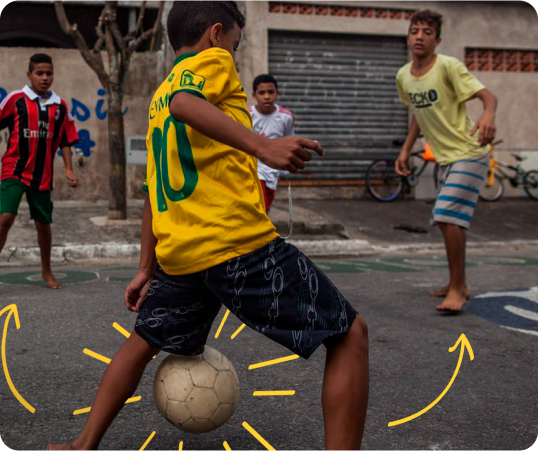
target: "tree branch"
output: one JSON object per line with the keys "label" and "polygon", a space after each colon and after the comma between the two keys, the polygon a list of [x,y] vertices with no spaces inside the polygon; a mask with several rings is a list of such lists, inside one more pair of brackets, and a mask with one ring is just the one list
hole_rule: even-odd
{"label": "tree branch", "polygon": [[67,17],[62,1],[55,1],[55,8],[58,21],[62,30],[73,39],[83,58],[86,62],[94,71],[97,75],[103,87],[106,88],[109,82],[109,77],[105,70],[101,59],[96,57],[90,50],[83,36],[78,29],[77,24],[70,24]]}
{"label": "tree branch", "polygon": [[137,22],[135,29],[126,34],[124,38],[125,41],[130,41],[136,38],[137,35],[141,32],[145,13],[146,5],[147,1],[143,1],[140,10],[138,17]]}
{"label": "tree branch", "polygon": [[161,19],[164,7],[164,1],[160,1],[159,8],[158,12],[157,17],[152,28],[146,31],[139,36],[135,41],[131,43],[128,50],[131,55],[144,41],[157,34],[161,23]]}

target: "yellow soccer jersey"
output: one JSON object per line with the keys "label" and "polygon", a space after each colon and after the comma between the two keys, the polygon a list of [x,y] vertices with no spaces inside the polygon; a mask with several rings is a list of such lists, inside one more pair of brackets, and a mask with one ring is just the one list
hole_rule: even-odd
{"label": "yellow soccer jersey", "polygon": [[234,120],[251,129],[251,118],[246,105],[246,97],[230,53],[220,48],[212,48],[202,52],[184,54],[178,57],[170,74],[155,93],[150,106],[147,145],[148,150],[145,188],[149,193],[153,218],[153,232],[158,240],[156,251],[158,262],[166,273],[176,275],[198,272],[233,258],[254,251],[279,236],[265,212],[262,188],[258,180],[256,159],[248,154],[208,138],[189,126],[174,119],[169,112],[170,99],[177,93],[184,91],[210,102]]}
{"label": "yellow soccer jersey", "polygon": [[478,132],[473,136],[469,136],[474,125],[472,121],[467,115],[465,102],[484,87],[474,76],[470,74],[464,64],[455,58],[438,54],[433,67],[423,76],[417,77],[411,74],[411,62],[400,69],[397,75],[397,86],[401,102],[412,107],[413,113],[425,138],[430,145],[436,160],[439,164],[444,165],[463,159],[482,155],[489,150],[489,146],[480,147],[477,141]]}

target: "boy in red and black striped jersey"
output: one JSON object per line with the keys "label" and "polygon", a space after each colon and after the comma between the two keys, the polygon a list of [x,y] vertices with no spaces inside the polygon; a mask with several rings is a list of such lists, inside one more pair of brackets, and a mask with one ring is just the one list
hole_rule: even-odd
{"label": "boy in red and black striped jersey", "polygon": [[53,81],[53,67],[51,57],[45,54],[35,54],[30,58],[28,76],[30,83],[21,90],[11,92],[0,104],[0,129],[8,127],[10,135],[7,150],[2,158],[2,165],[0,189],[0,252],[3,248],[9,231],[14,222],[22,196],[25,192],[29,206],[31,218],[35,221],[41,254],[42,274],[44,280],[50,288],[57,289],[62,287],[53,276],[51,268],[51,229],[53,204],[51,198],[51,191],[53,187],[53,162],[56,150],[60,147],[65,166],[65,175],[71,187],[77,187],[78,181],[73,172],[70,147],[79,140],[73,119],[69,113],[66,102],[50,89]]}

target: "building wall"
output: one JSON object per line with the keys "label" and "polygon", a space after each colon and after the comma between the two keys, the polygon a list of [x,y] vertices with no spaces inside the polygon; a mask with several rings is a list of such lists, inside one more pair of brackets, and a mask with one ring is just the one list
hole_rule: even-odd
{"label": "building wall", "polygon": [[[99,118],[106,109],[106,100],[98,92],[101,88],[97,77],[84,61],[77,50],[24,48],[2,48],[0,55],[0,94],[21,88],[26,82],[27,63],[31,54],[44,51],[53,57],[55,66],[55,80],[53,88],[66,101],[73,112],[79,130],[86,131],[94,145],[87,147],[89,157],[74,157],[75,167],[81,181],[80,189],[72,190],[67,187],[63,175],[61,157],[55,160],[55,199],[106,199],[108,187],[108,160],[106,120]],[[538,50],[537,14],[529,4],[522,2],[326,2],[332,5],[404,9],[433,8],[445,16],[442,42],[438,51],[464,60],[465,47],[513,48]],[[408,20],[400,19],[326,16],[274,13],[269,13],[269,1],[244,1],[239,3],[247,18],[247,25],[237,58],[238,69],[246,91],[250,98],[252,80],[258,74],[268,71],[268,30],[283,30],[403,36],[407,34]],[[498,148],[516,150],[530,157],[526,165],[538,167],[538,130],[535,111],[538,98],[537,73],[475,72],[479,79],[498,96],[499,102],[497,125],[498,135],[505,142]],[[135,54],[131,68],[129,90],[124,102],[126,108],[125,121],[126,136],[146,135],[148,106],[154,91],[171,68],[175,56],[165,38],[160,52]],[[128,197],[139,197],[144,168],[140,166],[129,166],[127,170]],[[418,197],[432,196],[431,183],[425,180],[416,191]],[[480,112],[480,101],[474,101],[469,103],[469,112],[475,119]],[[0,154],[5,146],[6,129],[0,132]],[[509,153],[498,152],[502,159],[510,161]],[[303,6],[311,2],[293,2]]]}
{"label": "building wall", "polygon": [[[439,52],[464,60],[466,47],[538,50],[537,12],[526,2],[423,2],[409,1],[405,2],[338,2],[336,5],[381,8],[418,9],[431,8],[444,15],[444,24]],[[322,33],[343,33],[406,36],[409,22],[405,19],[348,17],[309,14],[269,13],[269,1],[244,2],[247,21],[242,52],[239,59],[242,81],[250,96],[252,80],[255,76],[268,70],[268,30],[316,31]],[[513,150],[524,153],[529,159],[527,166],[538,167],[538,130],[535,113],[538,93],[537,73],[507,72],[486,72],[476,71],[475,75],[498,97],[499,103],[497,118],[498,137],[504,141],[498,148],[498,155],[502,160],[511,161],[509,153],[501,150]],[[429,197],[433,195],[432,183],[425,179],[416,192],[417,197]],[[481,111],[481,104],[477,99],[469,103],[468,110],[472,118],[477,119]],[[292,3],[299,5],[315,4],[312,2],[297,1]],[[519,194],[512,190],[507,190],[507,194]]]}
{"label": "building wall", "polygon": [[[55,187],[54,198],[59,199],[80,199],[89,200],[106,199],[108,195],[108,175],[109,161],[107,140],[106,99],[98,78],[82,58],[78,50],[61,49],[13,48],[2,48],[0,55],[0,92],[3,96],[13,90],[20,89],[27,83],[26,75],[30,55],[39,52],[45,52],[53,58],[55,76],[52,89],[65,100],[74,117],[79,133],[87,143],[85,150],[87,156],[73,154],[74,168],[81,183],[76,190],[68,187],[63,172],[63,159],[57,156],[55,162]],[[127,94],[124,100],[125,112],[125,135],[145,135],[147,131],[147,112],[152,95],[161,80],[162,64],[162,57],[159,52],[136,53],[132,61]],[[144,170],[143,166],[127,166],[128,197],[140,197]],[[0,132],[0,155],[4,152],[8,133],[6,128]],[[106,55],[102,56],[106,63]]]}

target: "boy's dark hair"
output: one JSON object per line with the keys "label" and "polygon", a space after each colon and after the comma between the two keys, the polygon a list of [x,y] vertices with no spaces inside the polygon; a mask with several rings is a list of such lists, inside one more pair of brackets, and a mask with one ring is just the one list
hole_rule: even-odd
{"label": "boy's dark hair", "polygon": [[413,15],[410,22],[410,26],[414,25],[418,23],[425,23],[436,30],[436,38],[440,38],[443,18],[441,14],[431,10],[427,9],[418,11]]}
{"label": "boy's dark hair", "polygon": [[192,46],[198,43],[205,31],[210,27],[216,23],[222,23],[224,32],[231,30],[236,22],[241,29],[245,26],[245,18],[239,10],[235,1],[175,1],[170,11],[167,21],[167,30],[170,43],[175,52],[183,46]]}
{"label": "boy's dark hair", "polygon": [[29,62],[28,71],[31,72],[33,71],[36,64],[45,63],[47,63],[52,65],[52,59],[49,55],[42,53],[38,53],[31,56]]}
{"label": "boy's dark hair", "polygon": [[276,80],[272,75],[268,74],[261,74],[256,77],[253,82],[253,92],[256,92],[257,89],[260,83],[273,83],[275,86],[275,88],[278,92],[278,85]]}

